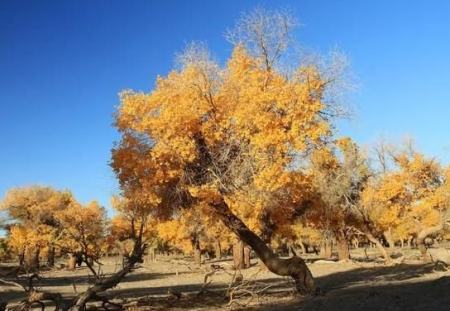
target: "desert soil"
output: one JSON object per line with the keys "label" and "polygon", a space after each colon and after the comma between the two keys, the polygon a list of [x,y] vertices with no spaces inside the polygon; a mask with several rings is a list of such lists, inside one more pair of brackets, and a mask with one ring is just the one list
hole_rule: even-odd
{"label": "desert soil", "polygon": [[[107,296],[133,310],[280,310],[319,310],[324,311],[369,310],[450,310],[450,272],[444,268],[433,263],[424,264],[417,260],[417,250],[406,250],[403,262],[392,266],[386,266],[375,258],[376,254],[371,249],[365,252],[361,249],[352,250],[352,260],[341,262],[323,261],[312,255],[306,257],[307,262],[321,290],[320,294],[312,297],[300,297],[294,294],[292,284],[289,279],[280,277],[268,271],[253,258],[253,267],[242,271],[244,284],[235,291],[237,298],[230,304],[225,294],[235,273],[229,260],[215,261],[206,261],[202,267],[196,267],[189,258],[159,256],[156,262],[146,262],[138,269],[129,275],[115,288],[107,292]],[[79,267],[75,272],[58,269],[41,272],[42,279],[36,283],[42,290],[61,293],[68,298],[85,289],[94,281],[85,267]],[[24,298],[24,294],[16,287],[0,284],[0,300],[17,301]],[[104,258],[101,270],[106,276],[120,268],[121,262],[118,258]],[[204,282],[205,274],[209,272],[211,263],[224,267],[207,278],[207,287]],[[8,265],[2,264],[4,270]]]}

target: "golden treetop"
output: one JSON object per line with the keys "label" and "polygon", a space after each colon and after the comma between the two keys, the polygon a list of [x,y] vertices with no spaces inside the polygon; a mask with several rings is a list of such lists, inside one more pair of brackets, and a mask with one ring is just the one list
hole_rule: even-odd
{"label": "golden treetop", "polygon": [[[251,189],[260,193],[273,193],[289,187],[290,193],[295,194],[293,184],[302,184],[302,178],[308,178],[294,165],[298,158],[319,145],[331,135],[331,126],[324,113],[327,107],[323,100],[326,84],[317,68],[311,65],[301,66],[289,77],[274,69],[268,70],[241,45],[237,44],[226,66],[222,68],[210,60],[191,61],[164,77],[159,77],[155,89],[147,94],[128,91],[123,93],[117,115],[117,127],[122,134],[122,142],[114,149],[112,163],[124,191],[130,193],[137,191],[135,197],[152,197],[150,206],[171,208],[174,204],[164,204],[167,199],[180,198],[184,200],[202,196],[199,192],[206,191],[203,197],[234,194]],[[295,196],[287,201],[295,201]]]}

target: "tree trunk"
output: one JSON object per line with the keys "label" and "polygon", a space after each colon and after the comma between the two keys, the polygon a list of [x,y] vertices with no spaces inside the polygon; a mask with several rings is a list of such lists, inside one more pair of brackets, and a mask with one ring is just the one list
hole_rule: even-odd
{"label": "tree trunk", "polygon": [[19,265],[20,267],[24,267],[25,261],[25,251],[20,251],[18,255]]}
{"label": "tree trunk", "polygon": [[69,253],[69,256],[67,264],[67,269],[70,270],[75,270],[76,266],[76,257],[73,253]]}
{"label": "tree trunk", "polygon": [[55,247],[53,246],[49,246],[47,257],[47,266],[50,267],[54,267],[55,259]]}
{"label": "tree trunk", "polygon": [[152,247],[150,250],[150,261],[152,262],[156,262],[156,251],[155,247]]}
{"label": "tree trunk", "polygon": [[419,249],[420,253],[421,251],[422,260],[426,262],[430,261],[431,259],[427,254],[427,248],[424,242],[425,238],[442,230],[444,226],[442,222],[441,223],[435,226],[424,229],[419,232],[417,236],[417,245]]}
{"label": "tree trunk", "polygon": [[245,225],[242,220],[232,213],[225,201],[222,199],[211,203],[210,204],[218,217],[222,220],[226,227],[235,233],[239,238],[253,249],[256,254],[270,271],[281,276],[289,276],[293,278],[295,282],[298,293],[314,293],[316,289],[313,277],[310,271],[303,260],[299,257],[296,256],[288,259],[280,259],[267,245],[267,244]]}
{"label": "tree trunk", "polygon": [[244,245],[242,241],[239,240],[233,244],[233,256],[234,268],[237,269],[243,269],[245,268],[244,259]]}
{"label": "tree trunk", "polygon": [[390,227],[389,229],[383,232],[383,234],[389,247],[389,248],[393,248],[395,247],[395,243],[392,236],[391,229]]}
{"label": "tree trunk", "polygon": [[321,244],[320,251],[320,257],[324,258],[325,259],[330,259],[332,256],[332,249],[331,240],[327,239],[324,239]]}
{"label": "tree trunk", "polygon": [[407,246],[408,248],[412,248],[412,244],[413,236],[409,236],[407,240]]}
{"label": "tree trunk", "polygon": [[307,252],[306,253],[306,248],[302,240],[303,239],[299,239],[299,241],[298,241],[302,251],[302,254],[306,254]]}
{"label": "tree trunk", "polygon": [[222,253],[220,241],[219,239],[216,239],[214,243],[215,257],[216,259],[220,259],[222,257]]}
{"label": "tree trunk", "polygon": [[25,253],[25,265],[27,270],[33,271],[38,270],[40,265],[39,259],[40,251],[39,247],[34,247],[36,248],[28,248]]}
{"label": "tree trunk", "polygon": [[[133,250],[128,258],[128,259],[122,270],[114,273],[110,276],[106,278],[96,281],[94,285],[78,296],[68,310],[69,311],[82,311],[86,310],[86,303],[91,300],[98,297],[98,293],[103,292],[108,289],[115,287],[123,278],[135,268],[136,263],[142,262],[142,255],[144,254],[146,246],[142,244],[140,237],[135,243]],[[140,235],[141,238],[143,230],[141,226]]]}
{"label": "tree trunk", "polygon": [[250,259],[250,255],[251,251],[250,247],[246,246],[244,246],[244,251],[243,255],[244,267],[245,269],[250,268],[251,264]]}
{"label": "tree trunk", "polygon": [[383,246],[378,239],[377,239],[369,232],[365,232],[365,234],[369,241],[376,245],[376,246],[381,253],[385,260],[386,265],[387,264],[391,264],[392,262],[392,261],[389,255],[386,250]]}
{"label": "tree trunk", "polygon": [[193,237],[191,240],[193,248],[194,258],[194,262],[198,265],[200,266],[202,262],[201,261],[201,252],[199,239],[197,237]]}
{"label": "tree trunk", "polygon": [[348,242],[346,238],[345,234],[343,230],[339,230],[335,233],[336,237],[338,256],[338,260],[343,260],[350,259],[350,254]]}

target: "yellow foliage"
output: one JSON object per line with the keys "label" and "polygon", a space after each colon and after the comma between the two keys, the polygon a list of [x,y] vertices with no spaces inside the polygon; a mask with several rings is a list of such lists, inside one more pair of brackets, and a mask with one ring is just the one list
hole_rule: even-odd
{"label": "yellow foliage", "polygon": [[362,194],[362,202],[381,231],[392,229],[395,238],[404,239],[411,235],[415,235],[425,228],[436,226],[443,221],[443,212],[449,208],[449,190],[447,174],[436,161],[425,158],[421,153],[408,151],[394,155],[394,162],[396,166],[393,171],[386,172],[377,179],[373,180],[369,186]]}
{"label": "yellow foliage", "polygon": [[[187,206],[203,211],[194,217],[203,229],[199,231],[205,245],[215,234],[210,225],[214,216],[209,205],[224,200],[235,214],[242,218],[249,227],[259,233],[266,229],[263,219],[267,219],[274,224],[275,231],[287,232],[284,224],[290,224],[296,210],[306,198],[310,198],[311,178],[304,170],[297,166],[298,159],[314,149],[319,149],[332,134],[328,118],[323,114],[328,108],[324,100],[327,83],[316,66],[311,65],[299,66],[290,77],[273,69],[269,70],[242,46],[237,44],[224,68],[210,60],[205,59],[184,63],[181,68],[170,72],[167,76],[158,78],[154,89],[148,93],[128,91],[122,92],[116,118],[116,127],[122,135],[122,141],[113,149],[112,164],[126,198],[156,217],[167,221],[158,226],[158,235],[165,240],[171,241],[181,249],[188,250],[193,229],[189,224]],[[133,203],[126,206],[132,209]]]}

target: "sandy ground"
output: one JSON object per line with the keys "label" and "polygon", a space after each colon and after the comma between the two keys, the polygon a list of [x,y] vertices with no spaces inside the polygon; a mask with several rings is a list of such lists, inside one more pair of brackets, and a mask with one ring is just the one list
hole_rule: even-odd
{"label": "sandy ground", "polygon": [[[308,264],[323,294],[311,297],[299,297],[294,294],[291,281],[286,278],[282,278],[268,271],[254,260],[252,268],[241,271],[246,285],[241,288],[254,292],[253,296],[241,290],[242,296],[230,305],[224,294],[234,273],[229,261],[212,262],[226,268],[217,272],[207,279],[209,283],[202,295],[198,295],[204,283],[205,274],[209,269],[211,262],[207,262],[199,269],[187,258],[159,257],[157,261],[143,264],[141,268],[128,275],[118,286],[107,293],[110,298],[127,305],[136,310],[303,310],[339,311],[352,310],[431,310],[435,311],[450,310],[450,271],[436,271],[436,264],[423,264],[416,260],[417,253],[413,250],[406,251],[406,259],[403,263],[388,267],[375,260],[376,255],[372,249],[366,254],[362,249],[352,250],[352,261],[344,262],[324,262],[311,255],[306,257]],[[68,298],[85,289],[94,281],[85,267],[80,267],[76,271],[54,270],[41,273],[42,279],[37,284],[41,290],[61,293]],[[0,300],[11,300],[18,301],[24,297],[22,292],[17,288],[0,284]],[[120,268],[120,260],[116,258],[103,259],[102,269],[106,276]],[[254,294],[260,290],[261,294]]]}

